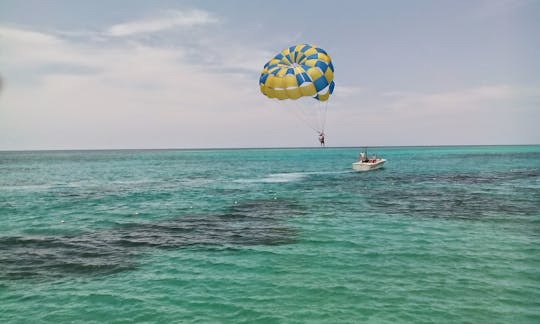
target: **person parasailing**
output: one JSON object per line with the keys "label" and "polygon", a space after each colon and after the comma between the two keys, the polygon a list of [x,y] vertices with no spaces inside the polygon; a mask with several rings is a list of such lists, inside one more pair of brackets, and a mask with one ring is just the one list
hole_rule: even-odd
{"label": "person parasailing", "polygon": [[[299,107],[286,109],[293,113],[309,113],[303,116],[298,114],[298,118],[319,134],[319,142],[321,146],[325,146],[325,135],[323,131],[325,127],[327,103],[333,93],[335,85],[334,80],[334,67],[330,57],[326,51],[316,46],[305,44],[298,44],[285,49],[280,52],[264,65],[259,81],[260,90],[262,94],[271,99],[277,99],[281,101],[293,102],[298,106],[309,103],[304,110]],[[311,115],[318,113],[318,117]]]}
{"label": "person parasailing", "polygon": [[325,136],[324,132],[320,132],[319,135],[319,141],[321,146],[324,147],[325,145]]}

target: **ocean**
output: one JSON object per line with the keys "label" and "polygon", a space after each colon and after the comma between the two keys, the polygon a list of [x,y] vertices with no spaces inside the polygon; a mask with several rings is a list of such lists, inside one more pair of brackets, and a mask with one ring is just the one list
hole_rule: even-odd
{"label": "ocean", "polygon": [[363,173],[351,171],[351,163],[358,158],[361,148],[185,150],[40,151],[0,152],[0,323],[328,323],[540,323],[540,146],[511,146],[377,147],[369,151],[389,160],[383,169]]}

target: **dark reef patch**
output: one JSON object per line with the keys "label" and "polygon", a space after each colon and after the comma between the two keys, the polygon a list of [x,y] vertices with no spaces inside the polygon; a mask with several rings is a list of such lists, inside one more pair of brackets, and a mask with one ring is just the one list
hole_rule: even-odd
{"label": "dark reef patch", "polygon": [[284,224],[287,218],[304,213],[300,205],[282,200],[263,200],[235,204],[223,213],[215,215],[196,215],[151,222],[131,223],[104,230],[78,235],[35,235],[0,237],[0,280],[5,279],[11,280],[29,278],[38,278],[45,279],[68,275],[104,275],[136,268],[136,255],[146,248],[173,249],[191,246],[210,247],[208,248],[254,245],[271,245],[290,244],[295,242],[296,230]]}
{"label": "dark reef patch", "polygon": [[[396,214],[435,218],[446,218],[477,219],[484,216],[505,213],[509,215],[536,215],[540,207],[540,194],[530,191],[534,189],[521,186],[514,186],[514,180],[522,183],[525,178],[532,182],[540,178],[540,171],[535,169],[523,169],[504,172],[494,172],[486,174],[478,173],[407,175],[385,177],[386,182],[391,180],[392,186],[373,186],[368,193],[368,202],[371,207],[377,209],[384,209],[386,214]],[[539,199],[531,200],[531,194]]]}

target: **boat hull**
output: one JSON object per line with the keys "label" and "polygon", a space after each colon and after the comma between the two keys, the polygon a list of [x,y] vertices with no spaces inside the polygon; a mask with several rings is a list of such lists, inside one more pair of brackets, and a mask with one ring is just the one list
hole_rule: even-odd
{"label": "boat hull", "polygon": [[378,159],[374,162],[363,162],[359,161],[352,163],[352,169],[356,171],[369,171],[378,169],[382,168],[384,164],[387,161],[384,159]]}

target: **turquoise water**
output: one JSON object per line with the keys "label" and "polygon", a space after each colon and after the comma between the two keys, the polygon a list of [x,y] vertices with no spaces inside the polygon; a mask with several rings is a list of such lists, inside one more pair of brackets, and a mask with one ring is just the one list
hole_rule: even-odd
{"label": "turquoise water", "polygon": [[49,323],[78,322],[317,323],[397,322],[476,323],[540,323],[540,146],[416,147],[376,148],[375,153],[390,160],[382,170],[363,173],[352,172],[350,164],[358,157],[359,148],[304,149],[180,150],[23,152],[0,152],[0,323],[37,322]]}

